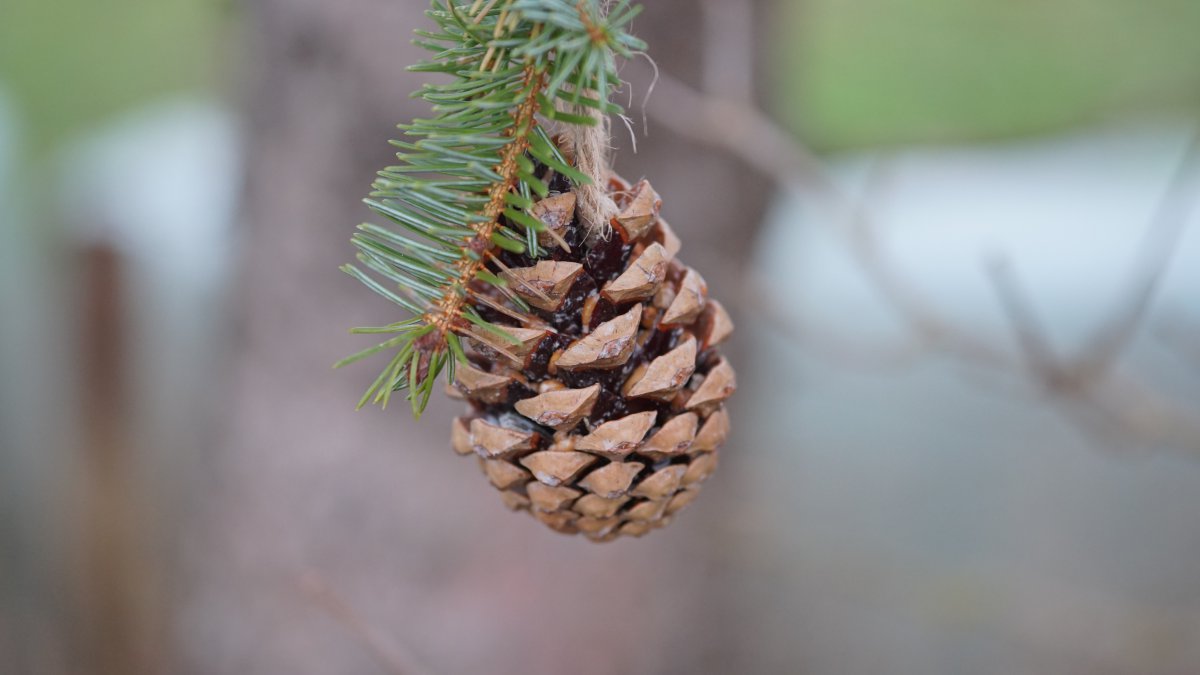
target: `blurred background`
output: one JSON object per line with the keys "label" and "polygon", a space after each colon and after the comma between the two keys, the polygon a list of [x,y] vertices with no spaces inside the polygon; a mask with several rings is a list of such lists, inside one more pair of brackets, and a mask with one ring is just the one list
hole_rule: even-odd
{"label": "blurred background", "polygon": [[363,346],[345,330],[389,316],[390,307],[338,271],[374,171],[388,163],[395,123],[414,116],[411,33],[427,3],[410,0],[4,0],[0,7],[0,673],[1200,673],[1200,221],[1200,165],[1195,139],[1200,100],[1200,4],[1190,0],[706,0],[651,0],[634,27],[653,57],[625,65],[637,146],[618,128],[616,169],[654,182],[689,263],[701,270],[739,325],[729,352],[741,375],[721,470],[673,527],[646,538],[598,546],[553,534],[531,518],[507,512],[474,467],[447,448],[454,402],[438,400],[418,425],[401,409],[352,411],[373,366],[332,372],[329,364]]}

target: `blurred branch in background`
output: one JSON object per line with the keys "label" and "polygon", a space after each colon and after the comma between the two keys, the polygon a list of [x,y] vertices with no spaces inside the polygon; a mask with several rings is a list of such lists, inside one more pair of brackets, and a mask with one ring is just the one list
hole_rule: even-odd
{"label": "blurred branch in background", "polygon": [[1181,159],[1146,234],[1128,285],[1086,344],[1074,354],[1055,355],[1028,299],[1017,285],[1011,266],[1002,256],[985,267],[1011,323],[1021,354],[1015,356],[1004,342],[969,329],[937,311],[895,265],[881,245],[865,199],[848,196],[818,155],[752,103],[743,85],[751,77],[741,53],[749,51],[753,38],[749,22],[738,17],[748,5],[706,0],[704,17],[708,24],[703,92],[659,70],[654,95],[647,100],[646,113],[665,127],[690,140],[723,150],[786,190],[814,197],[823,207],[826,221],[840,228],[864,277],[907,325],[913,338],[897,345],[867,346],[814,326],[805,326],[767,295],[767,281],[746,276],[739,294],[743,303],[801,341],[848,360],[890,365],[936,352],[1001,373],[1025,377],[1040,390],[1048,394],[1064,416],[1098,439],[1112,438],[1148,446],[1164,446],[1200,453],[1200,412],[1114,369],[1133,337],[1143,330],[1147,311],[1195,205],[1196,195],[1186,190],[1200,150],[1200,137],[1195,138]]}

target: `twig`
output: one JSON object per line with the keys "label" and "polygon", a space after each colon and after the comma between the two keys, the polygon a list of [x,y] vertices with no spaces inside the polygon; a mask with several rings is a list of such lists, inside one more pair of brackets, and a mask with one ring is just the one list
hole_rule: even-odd
{"label": "twig", "polygon": [[1144,237],[1140,253],[1124,300],[1116,305],[1107,320],[1097,329],[1089,344],[1071,366],[1078,378],[1093,381],[1101,379],[1138,332],[1193,210],[1197,199],[1196,191],[1188,189],[1192,171],[1200,154],[1200,134],[1195,134],[1182,156],[1156,208],[1152,223]]}
{"label": "twig", "polygon": [[883,250],[876,235],[877,229],[869,216],[867,195],[876,194],[883,171],[877,164],[869,173],[862,197],[853,201],[841,191],[833,192],[834,208],[844,211],[848,214],[844,220],[854,259],[861,272],[869,278],[875,291],[895,310],[897,314],[928,347],[956,355],[962,358],[992,365],[1001,365],[1009,360],[1005,350],[996,347],[983,338],[943,317],[910,282]]}
{"label": "twig", "polygon": [[1109,389],[1111,393],[1099,389],[1094,382],[1073,368],[1062,365],[1045,338],[1045,333],[1027,296],[1022,290],[1010,262],[1004,258],[995,258],[987,266],[988,275],[1008,318],[1026,362],[1029,376],[1047,392],[1053,395],[1052,402],[1079,428],[1100,443],[1109,444],[1114,436],[1154,445],[1174,445],[1200,449],[1200,426],[1191,414],[1171,401],[1127,381]]}
{"label": "twig", "polygon": [[1032,374],[1036,375],[1038,380],[1052,391],[1067,390],[1070,386],[1064,379],[1063,372],[1045,337],[1045,332],[1031,304],[1021,290],[1010,260],[1006,256],[999,255],[992,258],[985,266],[986,271],[1003,309],[1008,317],[1018,344]]}
{"label": "twig", "polygon": [[702,144],[716,146],[775,179],[790,190],[798,186],[813,185],[836,192],[838,188],[826,175],[819,159],[796,144],[792,135],[749,103],[701,93],[671,75],[659,71],[654,94],[646,103],[645,109],[648,114],[673,132]]}

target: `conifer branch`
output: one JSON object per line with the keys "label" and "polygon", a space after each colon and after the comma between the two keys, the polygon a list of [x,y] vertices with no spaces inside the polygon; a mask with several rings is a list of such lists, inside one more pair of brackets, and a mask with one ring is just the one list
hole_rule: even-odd
{"label": "conifer branch", "polygon": [[512,297],[501,278],[489,270],[498,249],[541,257],[537,234],[546,228],[531,212],[535,197],[548,197],[551,187],[538,175],[543,166],[581,186],[591,179],[567,162],[547,132],[543,119],[567,125],[596,125],[596,116],[567,113],[553,102],[567,101],[571,110],[586,109],[604,115],[622,112],[609,98],[620,84],[615,59],[646,47],[624,29],[640,9],[620,0],[604,15],[597,0],[442,0],[427,12],[437,29],[417,31],[417,43],[435,54],[411,70],[451,76],[448,84],[426,84],[417,95],[432,105],[433,115],[401,126],[406,139],[392,142],[399,150],[399,164],[381,170],[366,204],[391,222],[391,226],[362,225],[352,239],[360,266],[348,265],[342,269],[410,314],[409,318],[380,327],[353,329],[358,333],[395,335],[338,363],[338,367],[384,351],[394,355],[358,404],[374,402],[386,407],[394,391],[405,391],[416,416],[425,408],[440,373],[466,358],[459,336],[490,336],[489,345],[503,353],[497,342],[516,342],[504,329],[482,318],[479,305],[491,307],[479,285]]}

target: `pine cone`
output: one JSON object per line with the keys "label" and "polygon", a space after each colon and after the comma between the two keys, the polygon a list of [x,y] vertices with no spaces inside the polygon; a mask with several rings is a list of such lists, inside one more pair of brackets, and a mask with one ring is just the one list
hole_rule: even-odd
{"label": "pine cone", "polygon": [[[728,434],[729,420],[723,403],[735,390],[735,371],[714,347],[730,335],[733,326],[723,306],[708,297],[702,276],[677,260],[680,241],[658,214],[662,202],[645,179],[632,188],[620,178],[611,179],[608,191],[621,210],[609,233],[589,233],[575,214],[575,197],[563,177],[550,177],[551,193],[530,211],[548,227],[538,236],[548,255],[538,260],[510,253],[501,254],[488,268],[507,282],[505,291],[481,283],[475,291],[491,295],[482,317],[503,327],[519,344],[480,331],[467,341],[470,365],[458,364],[450,394],[470,402],[469,413],[453,421],[452,446],[461,455],[477,454],[480,466],[510,509],[527,511],[553,529],[603,542],[624,535],[640,536],[665,524],[695,497],[700,485],[715,469],[718,449]],[[521,298],[530,309],[521,311],[507,294]]]}

